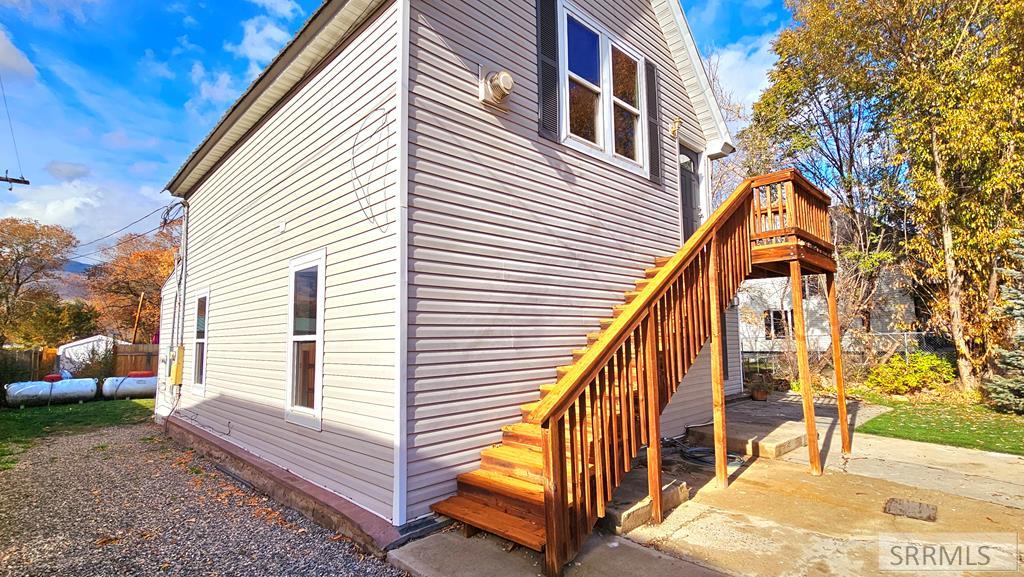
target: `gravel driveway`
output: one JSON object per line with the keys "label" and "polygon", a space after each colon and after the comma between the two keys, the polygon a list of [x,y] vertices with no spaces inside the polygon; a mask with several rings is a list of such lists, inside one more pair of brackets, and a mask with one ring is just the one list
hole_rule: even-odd
{"label": "gravel driveway", "polygon": [[46,438],[18,457],[18,464],[12,470],[0,471],[0,575],[110,576],[114,575],[321,576],[400,576],[404,573],[376,557],[363,554],[356,545],[253,492],[214,469],[210,462],[178,448],[153,424],[109,428],[84,434]]}

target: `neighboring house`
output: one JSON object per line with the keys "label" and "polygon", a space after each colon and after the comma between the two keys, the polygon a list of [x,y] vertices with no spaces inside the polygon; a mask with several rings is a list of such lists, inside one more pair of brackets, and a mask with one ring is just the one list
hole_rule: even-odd
{"label": "neighboring house", "polygon": [[[737,297],[740,325],[740,344],[743,353],[778,353],[792,350],[793,318],[791,291],[788,278],[748,279]],[[894,274],[887,274],[879,283],[875,299],[876,305],[871,311],[869,333],[889,333],[906,331],[916,323],[914,298],[907,292],[905,280]],[[806,320],[806,336],[809,349],[813,352],[826,352],[831,345],[831,340],[824,284],[821,278],[809,277],[803,284]],[[860,346],[855,342],[844,338],[844,346]]]}
{"label": "neighboring house", "polygon": [[125,345],[129,343],[104,335],[96,335],[91,337],[85,338],[62,345],[57,349],[59,369],[74,372],[86,361],[91,357],[111,350],[115,344]]}
{"label": "neighboring house", "polygon": [[[656,257],[673,256],[711,210],[706,176],[710,161],[734,149],[677,0],[553,0],[497,2],[450,0],[327,1],[234,105],[168,184],[168,191],[187,202],[183,253],[164,289],[160,332],[163,367],[157,412],[194,426],[344,498],[398,528],[431,514],[431,506],[457,492],[457,477],[480,467],[481,451],[500,441],[554,384],[622,310],[623,293],[634,299]],[[661,436],[673,436],[712,417],[711,352],[700,340],[670,374],[687,374],[661,417]],[[724,311],[724,394],[742,392],[737,311]],[[179,384],[168,380],[177,346],[183,346],[183,377]],[[517,431],[539,435],[540,427],[524,423]],[[526,452],[532,468],[541,453]]]}

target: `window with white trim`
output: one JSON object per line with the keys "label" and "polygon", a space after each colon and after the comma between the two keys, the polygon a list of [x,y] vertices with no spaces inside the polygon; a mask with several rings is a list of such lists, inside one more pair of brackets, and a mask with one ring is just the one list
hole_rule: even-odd
{"label": "window with white trim", "polygon": [[608,32],[569,3],[563,1],[560,12],[559,29],[561,50],[560,73],[561,141],[566,144],[609,161],[639,174],[646,174],[647,162],[645,131],[647,111],[643,88],[645,84],[644,58]]}
{"label": "window with white trim", "polygon": [[322,249],[311,254],[291,260],[289,266],[288,365],[288,378],[286,400],[286,419],[291,422],[320,430],[322,407],[322,393],[325,271],[326,263],[326,250]]}
{"label": "window with white trim", "polygon": [[205,290],[197,293],[195,304],[195,330],[193,362],[193,386],[195,391],[200,393],[205,391],[208,352],[207,343],[209,327],[209,291]]}

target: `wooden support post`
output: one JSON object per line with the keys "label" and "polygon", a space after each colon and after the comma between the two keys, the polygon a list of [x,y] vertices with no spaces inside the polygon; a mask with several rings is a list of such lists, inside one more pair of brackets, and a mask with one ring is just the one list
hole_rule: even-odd
{"label": "wooden support post", "polygon": [[711,242],[709,272],[709,295],[711,330],[711,367],[712,381],[716,479],[719,487],[725,489],[729,483],[726,427],[723,354],[722,328],[722,307],[720,301],[720,290],[719,241],[716,233]]}
{"label": "wooden support post", "polygon": [[554,419],[541,430],[543,454],[546,541],[545,550],[545,574],[549,577],[560,577],[566,560],[565,553],[567,538],[564,513],[566,505],[563,492],[565,485],[565,458],[564,421],[560,419]]}
{"label": "wooden support post", "polygon": [[822,472],[815,421],[808,348],[806,338],[806,331],[803,307],[803,292],[801,266],[799,260],[792,260],[790,264],[792,302],[793,306],[794,330],[798,360],[800,381],[807,438],[810,466],[813,474],[820,475]]}
{"label": "wooden support post", "polygon": [[833,357],[835,386],[837,391],[838,416],[842,442],[842,454],[851,454],[851,442],[848,419],[842,359],[840,323],[838,314],[837,291],[835,282],[834,273],[826,273],[826,283]]}
{"label": "wooden support post", "polygon": [[659,525],[663,520],[663,511],[661,499],[662,479],[661,471],[660,412],[660,385],[657,356],[657,329],[656,316],[652,309],[647,318],[645,330],[645,357],[644,364],[646,375],[645,381],[646,385],[648,433],[647,461],[649,493],[652,504],[652,522]]}

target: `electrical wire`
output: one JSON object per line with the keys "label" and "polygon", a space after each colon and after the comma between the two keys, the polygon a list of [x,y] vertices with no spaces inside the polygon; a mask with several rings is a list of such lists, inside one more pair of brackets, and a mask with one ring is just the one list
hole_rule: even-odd
{"label": "electrical wire", "polygon": [[[124,227],[105,236],[79,246],[79,247],[91,244],[111,237],[138,223],[159,211],[163,211],[160,224],[149,230],[141,233],[133,234],[111,245],[85,253],[76,254],[68,257],[69,261],[88,257],[108,250],[121,245],[138,239],[161,229],[174,220],[178,219],[173,210],[183,207],[180,202],[176,202],[169,205],[161,207],[153,211]],[[93,258],[89,260],[97,261],[98,259]]]}
{"label": "electrical wire", "polygon": [[106,247],[98,249],[88,253],[72,255],[68,257],[68,260],[72,260],[89,257],[89,256],[100,253],[135,240],[162,229],[164,225],[162,222],[161,224],[147,231],[132,235]]}
{"label": "electrical wire", "polygon": [[115,231],[91,241],[79,244],[78,248],[90,245],[107,239],[121,232],[122,232],[155,214],[160,211],[166,211],[171,205],[162,206],[154,210],[140,218]]}
{"label": "electrical wire", "polygon": [[17,144],[12,119],[10,113],[9,107],[7,102],[6,93],[2,78],[2,74],[0,74],[0,93],[2,97],[12,139],[15,154],[21,178],[24,179],[24,174],[20,158],[20,155]]}

